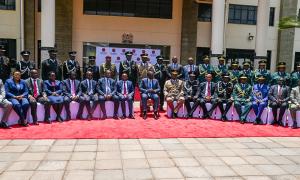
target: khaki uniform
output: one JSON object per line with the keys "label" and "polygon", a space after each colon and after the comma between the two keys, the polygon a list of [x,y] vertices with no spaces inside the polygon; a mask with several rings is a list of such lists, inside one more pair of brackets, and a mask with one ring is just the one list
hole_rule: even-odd
{"label": "khaki uniform", "polygon": [[167,102],[171,101],[175,101],[179,100],[180,101],[184,101],[184,92],[183,90],[184,84],[182,80],[176,79],[178,80],[167,80],[164,86],[164,95]]}
{"label": "khaki uniform", "polygon": [[139,83],[142,79],[147,78],[147,74],[149,70],[150,72],[150,70],[154,72],[154,66],[152,64],[146,63],[140,63],[142,64],[138,65],[138,81]]}

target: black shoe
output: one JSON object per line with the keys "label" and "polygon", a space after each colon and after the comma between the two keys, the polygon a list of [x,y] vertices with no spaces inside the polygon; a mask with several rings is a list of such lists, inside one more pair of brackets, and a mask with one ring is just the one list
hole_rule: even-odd
{"label": "black shoe", "polygon": [[178,117],[177,113],[175,113],[173,114],[174,118],[178,118]]}
{"label": "black shoe", "polygon": [[131,119],[135,119],[135,118],[133,114],[129,114],[129,116],[127,116]]}
{"label": "black shoe", "polygon": [[10,128],[6,122],[1,122],[0,127],[1,127],[5,129],[10,129]]}
{"label": "black shoe", "polygon": [[44,122],[48,124],[51,124],[52,123],[50,119],[45,119]]}
{"label": "black shoe", "polygon": [[36,121],[32,123],[35,125],[39,125],[40,124]]}
{"label": "black shoe", "polygon": [[147,118],[147,112],[145,110],[143,113],[143,119],[146,120]]}
{"label": "black shoe", "polygon": [[243,119],[239,121],[241,122],[239,123],[243,124],[247,121],[244,119]]}
{"label": "black shoe", "polygon": [[27,124],[29,123],[22,123],[21,126],[26,127],[30,126]]}
{"label": "black shoe", "polygon": [[123,120],[126,119],[126,115],[123,115],[119,118]]}
{"label": "black shoe", "polygon": [[284,126],[282,122],[283,121],[279,121],[277,122],[279,126]]}
{"label": "black shoe", "polygon": [[156,120],[160,119],[159,118],[158,112],[154,112],[154,119]]}
{"label": "black shoe", "polygon": [[69,115],[68,114],[65,120],[66,121],[67,121],[71,120],[71,116]]}
{"label": "black shoe", "polygon": [[204,114],[206,115],[203,115],[202,119],[209,119],[209,115],[208,114]]}
{"label": "black shoe", "polygon": [[101,119],[102,120],[103,120],[107,119],[107,115],[105,114],[104,114]]}
{"label": "black shoe", "polygon": [[114,114],[116,115],[113,115],[113,119],[118,120],[119,120],[118,115]]}
{"label": "black shoe", "polygon": [[187,118],[188,117],[189,118],[193,118],[193,114],[188,114]]}
{"label": "black shoe", "polygon": [[62,123],[63,121],[61,117],[59,116],[55,119],[59,122]]}

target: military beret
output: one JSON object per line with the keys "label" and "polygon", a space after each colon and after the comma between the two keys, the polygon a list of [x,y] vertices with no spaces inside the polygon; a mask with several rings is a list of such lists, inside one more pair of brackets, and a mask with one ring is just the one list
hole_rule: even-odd
{"label": "military beret", "polygon": [[284,62],[279,62],[277,66],[278,67],[286,67],[286,63]]}
{"label": "military beret", "polygon": [[94,56],[89,56],[89,60],[91,61],[96,59],[96,57]]}
{"label": "military beret", "polygon": [[20,54],[24,56],[27,56],[31,54],[30,51],[25,50],[20,53]]}
{"label": "military beret", "polygon": [[163,60],[164,59],[163,56],[160,55],[155,57],[157,58],[155,59],[159,60]]}
{"label": "military beret", "polygon": [[139,56],[144,57],[148,57],[148,54],[147,53],[143,53]]}
{"label": "military beret", "polygon": [[69,55],[74,56],[78,53],[75,51],[71,51],[70,50]]}
{"label": "military beret", "polygon": [[126,54],[124,55],[128,56],[132,56],[134,54],[130,51],[128,51],[124,53]]}

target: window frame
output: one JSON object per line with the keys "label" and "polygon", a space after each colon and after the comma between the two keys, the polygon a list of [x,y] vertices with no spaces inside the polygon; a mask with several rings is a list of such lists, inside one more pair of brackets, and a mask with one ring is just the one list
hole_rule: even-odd
{"label": "window frame", "polygon": [[[257,6],[248,5],[234,4],[230,4],[229,7],[228,23],[233,24],[237,24],[252,25],[256,25],[257,23]],[[243,13],[246,13],[246,18],[243,18]]]}
{"label": "window frame", "polygon": [[[199,3],[198,6],[198,21],[201,22],[211,22],[212,20],[212,4],[208,3]],[[206,7],[207,9],[207,11],[202,13],[201,14],[201,10],[205,9]],[[203,6],[203,9],[200,7]]]}
{"label": "window frame", "polygon": [[0,0],[0,10],[8,10],[15,11],[16,9],[16,0]]}

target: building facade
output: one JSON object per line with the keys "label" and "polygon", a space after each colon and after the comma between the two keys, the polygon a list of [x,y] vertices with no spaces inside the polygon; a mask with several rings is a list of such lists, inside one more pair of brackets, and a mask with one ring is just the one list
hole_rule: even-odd
{"label": "building facade", "polygon": [[[95,55],[96,46],[136,48],[160,49],[162,54],[168,59],[173,56],[180,57],[181,63],[186,64],[188,57],[194,57],[197,63],[201,63],[202,57],[207,54],[212,56],[212,63],[216,63],[216,57],[223,54],[228,58],[228,63],[235,58],[241,63],[246,59],[250,59],[255,66],[260,58],[268,58],[268,69],[275,71],[277,61],[287,61],[288,70],[292,71],[295,63],[300,61],[300,29],[293,28],[279,31],[278,24],[281,17],[298,15],[300,0],[180,0],[103,0],[99,1],[94,0],[5,0],[0,2],[0,43],[5,45],[9,58],[20,59],[19,52],[25,48],[31,51],[38,66],[47,55],[42,51],[55,46],[58,50],[58,57],[62,62],[68,58],[68,51],[73,50],[77,51],[77,59],[83,64],[89,55]],[[129,43],[124,41],[124,37],[129,37]]]}

